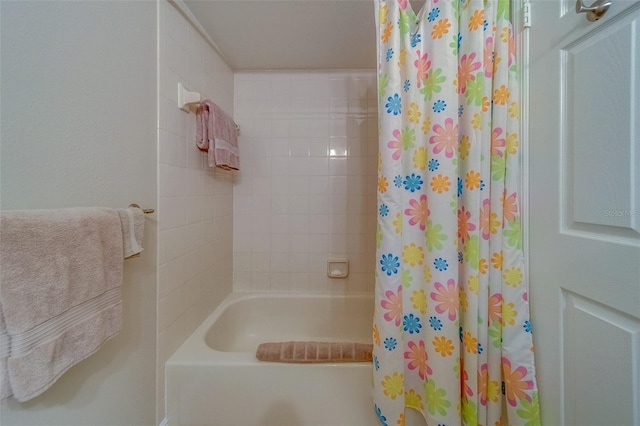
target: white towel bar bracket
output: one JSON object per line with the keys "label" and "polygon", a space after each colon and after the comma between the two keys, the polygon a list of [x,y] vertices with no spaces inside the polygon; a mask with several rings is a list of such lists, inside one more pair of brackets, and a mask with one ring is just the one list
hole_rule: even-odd
{"label": "white towel bar bracket", "polygon": [[[178,83],[178,105],[180,109],[188,113],[191,112],[191,106],[198,104],[202,101],[200,92],[195,92],[187,90],[182,84],[183,83]],[[240,126],[236,123],[236,129],[238,136],[240,133]]]}
{"label": "white towel bar bracket", "polygon": [[196,104],[201,101],[201,96],[199,92],[193,92],[188,90],[180,83],[178,83],[178,104],[179,108],[186,112],[190,112],[190,105]]}

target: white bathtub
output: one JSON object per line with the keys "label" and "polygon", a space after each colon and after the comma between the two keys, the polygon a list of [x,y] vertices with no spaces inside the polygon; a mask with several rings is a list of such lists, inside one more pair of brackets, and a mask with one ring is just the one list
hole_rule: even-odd
{"label": "white bathtub", "polygon": [[374,412],[371,393],[372,381],[372,365],[368,363],[320,364],[287,364],[263,362],[255,360],[255,350],[260,343],[271,341],[304,340],[370,342],[373,310],[372,295],[305,295],[262,293],[258,294],[232,294],[221,305],[188,339],[168,361],[166,367],[166,397],[168,426],[187,425],[227,426],[289,425],[350,426],[379,424]]}

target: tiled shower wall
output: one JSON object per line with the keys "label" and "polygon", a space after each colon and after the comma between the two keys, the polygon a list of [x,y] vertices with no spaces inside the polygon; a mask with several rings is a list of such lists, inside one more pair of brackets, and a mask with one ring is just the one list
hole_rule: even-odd
{"label": "tiled shower wall", "polygon": [[212,100],[229,113],[233,113],[233,72],[174,6],[164,1],[159,1],[159,71],[158,78],[159,186],[158,227],[159,231],[157,339],[157,418],[159,423],[164,418],[164,365],[169,357],[232,289],[232,268],[233,186],[231,173],[207,168],[205,156],[195,145],[195,114],[182,112],[177,106],[177,88],[178,82]]}
{"label": "tiled shower wall", "polygon": [[[235,291],[346,292],[372,291],[375,247],[377,141],[377,111],[375,71],[235,72],[235,120],[241,127],[240,145],[241,171],[234,179],[233,267]],[[346,279],[327,278],[327,259],[349,259],[351,271]]]}

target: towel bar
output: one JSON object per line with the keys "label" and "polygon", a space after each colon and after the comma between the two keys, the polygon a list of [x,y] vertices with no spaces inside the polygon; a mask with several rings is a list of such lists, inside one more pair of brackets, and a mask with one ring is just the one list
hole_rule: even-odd
{"label": "towel bar", "polygon": [[131,207],[137,208],[143,211],[144,214],[151,214],[155,212],[155,210],[153,209],[143,209],[137,204],[133,203],[128,206]]}

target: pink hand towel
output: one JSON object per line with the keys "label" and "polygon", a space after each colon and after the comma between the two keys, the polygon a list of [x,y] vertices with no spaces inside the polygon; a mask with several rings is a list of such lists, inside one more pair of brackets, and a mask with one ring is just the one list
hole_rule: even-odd
{"label": "pink hand towel", "polygon": [[239,170],[239,155],[236,125],[232,118],[228,115],[218,106],[209,100],[204,100],[198,107],[196,113],[197,128],[196,139],[196,145],[200,150],[208,152],[208,165],[211,167],[218,167],[227,170]]}
{"label": "pink hand towel", "polygon": [[208,136],[209,129],[208,125],[209,121],[209,116],[210,112],[208,106],[202,102],[197,108],[196,113],[196,122],[197,126],[196,133],[196,145],[201,151],[208,152],[209,144],[209,134]]}

